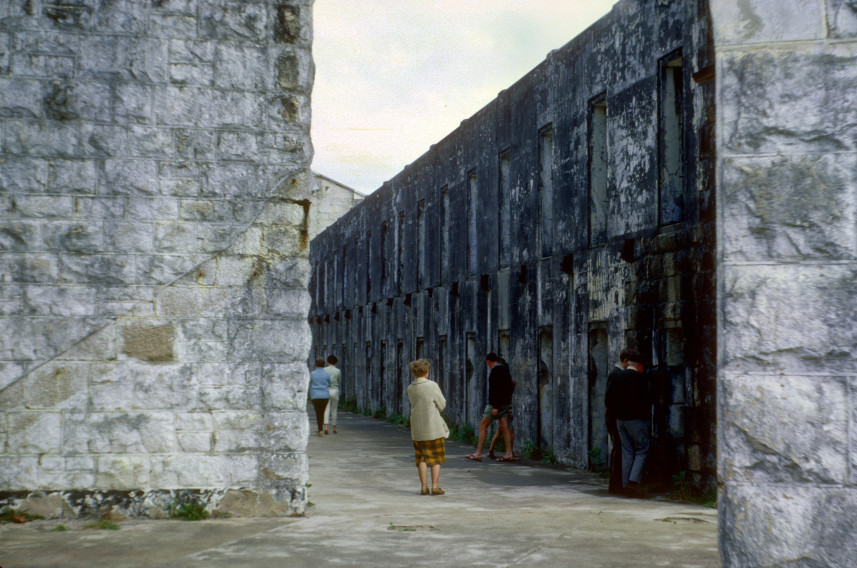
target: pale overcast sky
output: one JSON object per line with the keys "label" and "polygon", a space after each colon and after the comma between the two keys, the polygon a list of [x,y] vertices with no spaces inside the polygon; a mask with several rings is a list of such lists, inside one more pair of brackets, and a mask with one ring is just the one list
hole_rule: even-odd
{"label": "pale overcast sky", "polygon": [[606,13],[617,0],[316,0],[314,4],[314,31],[313,54],[317,71],[312,96],[312,137],[315,150],[313,170],[364,193],[371,193],[470,117],[545,59],[549,52],[564,45]]}

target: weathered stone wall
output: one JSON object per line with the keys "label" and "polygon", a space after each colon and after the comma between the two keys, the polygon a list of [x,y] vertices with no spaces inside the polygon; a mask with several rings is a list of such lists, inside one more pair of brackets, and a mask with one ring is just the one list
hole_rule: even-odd
{"label": "weathered stone wall", "polygon": [[24,0],[0,3],[0,457],[1,500],[50,513],[83,514],[113,508],[126,515],[161,515],[179,491],[233,514],[291,514],[305,511],[306,357],[309,348],[307,212],[312,181],[310,170],[311,1],[137,0],[96,1]]}
{"label": "weathered stone wall", "polygon": [[423,355],[433,362],[432,376],[446,392],[452,422],[476,426],[486,402],[486,352],[496,351],[509,361],[517,386],[514,404],[516,444],[533,443],[567,463],[594,465],[607,454],[602,404],[606,378],[626,342],[638,345],[652,360],[656,403],[652,421],[657,440],[647,481],[662,481],[683,470],[693,481],[713,486],[715,465],[713,122],[713,54],[708,37],[708,18],[697,2],[625,1],[617,3],[611,13],[566,45],[366,199],[311,243],[313,357],[334,353],[342,360],[344,394],[364,408],[407,414],[408,361]]}
{"label": "weathered stone wall", "polygon": [[720,539],[724,566],[851,566],[857,556],[857,532],[853,529],[857,502],[857,90],[857,3],[843,0],[788,2],[711,0],[717,54],[718,224],[718,293],[719,475],[722,483]]}

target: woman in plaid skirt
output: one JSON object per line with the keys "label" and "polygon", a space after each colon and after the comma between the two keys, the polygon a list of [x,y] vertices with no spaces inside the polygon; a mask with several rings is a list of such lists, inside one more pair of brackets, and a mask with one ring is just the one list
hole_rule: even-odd
{"label": "woman in plaid skirt", "polygon": [[[411,410],[411,431],[415,452],[415,458],[421,484],[421,495],[441,495],[445,493],[438,485],[441,465],[445,463],[445,440],[449,435],[449,430],[440,413],[446,407],[446,401],[437,383],[428,380],[430,364],[426,359],[419,359],[410,363],[410,370],[415,378],[407,389]],[[431,467],[431,492],[427,486],[427,469]]]}

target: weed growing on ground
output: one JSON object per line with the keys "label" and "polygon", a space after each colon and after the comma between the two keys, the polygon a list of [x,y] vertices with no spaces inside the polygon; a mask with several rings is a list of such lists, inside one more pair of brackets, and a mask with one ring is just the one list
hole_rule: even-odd
{"label": "weed growing on ground", "polygon": [[387,418],[386,414],[386,410],[383,408],[377,408],[372,415],[373,418],[380,419],[385,419]]}
{"label": "weed growing on ground", "polygon": [[188,521],[193,521],[204,520],[209,517],[209,513],[203,504],[197,501],[192,500],[181,504],[176,498],[170,506],[170,518]]}
{"label": "weed growing on ground", "polygon": [[86,529],[91,529],[114,530],[120,530],[119,525],[113,522],[106,519],[102,519],[98,521],[86,524],[84,527]]}
{"label": "weed growing on ground", "polygon": [[671,497],[682,502],[691,503],[696,503],[711,508],[717,508],[717,494],[716,490],[703,491],[693,486],[692,482],[688,479],[686,471],[683,470],[672,476],[673,482],[673,488],[671,492]]}
{"label": "weed growing on ground", "polygon": [[69,530],[67,526],[60,524],[55,526],[52,530],[56,532],[61,532]]}
{"label": "weed growing on ground", "polygon": [[387,421],[393,424],[398,425],[402,425],[408,428],[410,427],[410,417],[407,417],[400,414],[391,414],[387,419]]}
{"label": "weed growing on ground", "polygon": [[0,510],[0,523],[10,522],[21,523],[39,519],[44,519],[44,517],[40,515],[34,515],[29,513],[29,509],[17,510],[8,506]]}
{"label": "weed growing on ground", "polygon": [[590,471],[594,472],[602,476],[608,475],[609,473],[607,463],[605,459],[602,455],[601,448],[592,448],[587,452],[589,457],[590,462],[589,467]]}
{"label": "weed growing on ground", "polygon": [[474,445],[478,442],[478,438],[472,425],[470,424],[465,424],[461,426],[454,424],[450,426],[450,432],[449,439],[469,444]]}

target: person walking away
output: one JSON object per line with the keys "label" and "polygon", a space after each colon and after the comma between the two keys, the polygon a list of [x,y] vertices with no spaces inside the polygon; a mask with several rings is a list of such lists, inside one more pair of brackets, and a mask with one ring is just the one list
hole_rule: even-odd
{"label": "person walking away", "polygon": [[329,425],[332,426],[333,433],[337,435],[337,422],[338,406],[340,395],[340,391],[341,371],[335,366],[338,361],[337,356],[330,354],[327,359],[328,366],[324,368],[330,376],[329,403],[324,414],[324,434],[329,435]]}
{"label": "person walking away", "polygon": [[642,472],[648,455],[650,444],[649,432],[651,425],[651,399],[647,378],[644,374],[645,366],[640,353],[635,350],[629,350],[627,369],[616,374],[607,391],[605,400],[609,409],[615,412],[622,449],[622,482],[625,493],[632,497],[645,497],[640,486]]}
{"label": "person walking away", "polygon": [[[415,451],[415,460],[421,485],[421,495],[441,495],[446,492],[438,486],[441,467],[445,462],[445,440],[449,435],[449,430],[440,413],[446,407],[446,401],[438,384],[428,379],[430,364],[426,359],[419,359],[410,363],[410,369],[414,379],[407,389],[411,410],[410,422],[412,439]],[[429,467],[431,472],[431,488],[430,492],[427,483],[427,476]]]}
{"label": "person walking away", "polygon": [[[608,492],[611,494],[619,494],[623,493],[622,473],[622,448],[615,413],[616,412],[607,406],[605,393],[605,418],[608,434],[610,439],[609,468],[609,477]],[[628,364],[628,357],[629,349],[625,348],[620,352],[620,362],[616,364],[614,369],[608,374],[606,389],[609,390],[618,373],[626,369]]]}
{"label": "person walking away", "polygon": [[465,456],[468,460],[482,461],[482,452],[486,441],[488,428],[495,419],[499,421],[506,445],[506,450],[504,456],[496,461],[504,462],[516,460],[513,451],[508,416],[512,409],[512,380],[507,367],[501,364],[496,354],[492,352],[486,356],[486,363],[491,370],[488,381],[488,402],[479,425],[479,434],[476,452]]}
{"label": "person walking away", "polygon": [[318,435],[323,437],[323,427],[325,410],[329,400],[330,374],[324,369],[325,363],[324,359],[316,359],[316,369],[311,372],[310,377],[310,397],[315,410],[318,431]]}
{"label": "person walking away", "polygon": [[[489,446],[488,456],[492,459],[497,459],[493,451],[499,440],[502,432],[502,428],[497,428],[495,431]],[[514,416],[512,411],[510,411],[508,417],[510,438],[512,442],[512,449],[514,445],[514,431],[513,424]],[[501,356],[499,359],[499,363],[508,369],[509,367],[506,361]],[[516,387],[515,381],[510,378],[511,382],[512,395],[513,395]],[[513,460],[518,458],[513,456]]]}

